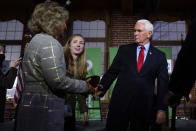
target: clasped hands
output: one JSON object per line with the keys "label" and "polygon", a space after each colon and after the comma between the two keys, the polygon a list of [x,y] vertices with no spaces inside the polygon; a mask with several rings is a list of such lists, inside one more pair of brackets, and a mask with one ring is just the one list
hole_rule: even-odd
{"label": "clasped hands", "polygon": [[103,86],[99,84],[98,83],[94,84],[90,81],[92,81],[92,78],[88,78],[87,80],[86,78],[86,81],[88,85],[88,93],[93,95],[94,99],[96,99],[97,100],[99,96],[102,92]]}

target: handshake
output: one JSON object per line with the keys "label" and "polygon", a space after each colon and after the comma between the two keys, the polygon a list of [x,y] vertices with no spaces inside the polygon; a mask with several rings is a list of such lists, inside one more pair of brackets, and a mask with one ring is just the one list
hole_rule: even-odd
{"label": "handshake", "polygon": [[91,76],[86,78],[86,82],[88,83],[88,93],[92,94],[95,99],[98,99],[99,96],[102,92],[103,86],[99,84],[100,80],[100,77],[95,75],[93,76]]}

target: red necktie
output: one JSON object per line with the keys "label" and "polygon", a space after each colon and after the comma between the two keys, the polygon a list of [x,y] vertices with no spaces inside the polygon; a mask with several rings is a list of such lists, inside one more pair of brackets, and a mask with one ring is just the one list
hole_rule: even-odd
{"label": "red necktie", "polygon": [[141,48],[138,59],[137,66],[138,71],[139,73],[143,65],[144,57],[144,50],[145,48],[142,44],[141,47],[139,48]]}

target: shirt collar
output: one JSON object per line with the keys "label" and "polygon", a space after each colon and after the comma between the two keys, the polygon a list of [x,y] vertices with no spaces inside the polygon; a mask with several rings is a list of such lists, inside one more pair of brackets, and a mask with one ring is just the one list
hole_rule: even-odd
{"label": "shirt collar", "polygon": [[[150,42],[148,42],[148,43],[144,45],[145,49],[145,50],[149,50],[150,44]],[[139,43],[137,48],[140,49],[140,46]]]}

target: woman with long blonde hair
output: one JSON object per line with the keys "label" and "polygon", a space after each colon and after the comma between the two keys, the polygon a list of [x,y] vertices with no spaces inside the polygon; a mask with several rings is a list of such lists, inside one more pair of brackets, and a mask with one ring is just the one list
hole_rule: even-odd
{"label": "woman with long blonde hair", "polygon": [[[68,76],[77,79],[85,79],[87,72],[86,57],[85,42],[83,36],[78,34],[76,34],[69,37],[64,49],[66,65],[67,73]],[[70,117],[66,117],[65,124],[65,131],[70,130],[74,131],[75,129],[75,112],[76,100],[78,100],[79,107],[80,113],[84,113],[84,124],[87,124],[88,120],[88,108],[86,104],[86,96],[83,94],[67,94],[66,98],[65,98],[67,102],[66,104],[68,104],[71,106],[72,110],[72,116]]]}
{"label": "woman with long blonde hair", "polygon": [[87,74],[86,55],[85,44],[83,36],[78,34],[77,34],[70,36],[67,41],[65,45],[64,51],[66,64],[67,73],[71,75],[73,75],[80,78],[80,79],[84,79],[85,78]]}

